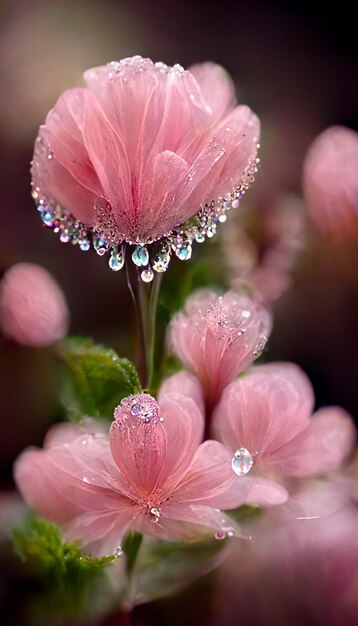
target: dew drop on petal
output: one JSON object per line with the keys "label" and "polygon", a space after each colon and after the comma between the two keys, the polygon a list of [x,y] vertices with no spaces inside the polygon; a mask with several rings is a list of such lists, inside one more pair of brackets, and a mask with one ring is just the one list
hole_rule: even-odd
{"label": "dew drop on petal", "polygon": [[234,454],[232,461],[232,469],[238,476],[242,476],[247,474],[253,466],[254,460],[252,456],[249,451],[245,448],[239,448]]}
{"label": "dew drop on petal", "polygon": [[220,541],[226,538],[226,534],[225,532],[221,532],[219,531],[215,533],[214,537],[215,539]]}
{"label": "dew drop on petal", "polygon": [[152,281],[154,277],[154,273],[152,269],[150,268],[145,268],[141,273],[141,278],[144,282],[148,283]]}
{"label": "dew drop on petal", "polygon": [[150,508],[151,521],[154,523],[158,523],[158,522],[160,518],[160,512],[158,508],[154,506]]}
{"label": "dew drop on petal", "polygon": [[124,554],[124,552],[122,548],[122,546],[118,545],[113,554],[114,557],[117,558],[118,558]]}

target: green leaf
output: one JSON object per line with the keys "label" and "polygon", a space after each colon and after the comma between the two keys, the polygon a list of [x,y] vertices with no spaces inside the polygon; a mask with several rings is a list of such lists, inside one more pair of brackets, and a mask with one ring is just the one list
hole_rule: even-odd
{"label": "green leaf", "polygon": [[67,378],[63,398],[63,402],[70,417],[75,420],[79,420],[85,415],[98,418],[112,419],[114,409],[125,396],[138,393],[141,388],[139,378],[135,367],[129,360],[119,357],[115,351],[100,344],[95,344],[91,339],[69,337],[60,344],[58,353],[67,370]]}
{"label": "green leaf", "polygon": [[59,528],[51,523],[31,515],[19,526],[13,528],[13,542],[15,551],[26,564],[43,586],[37,601],[37,609],[40,613],[53,612],[57,621],[59,617],[71,618],[83,616],[90,603],[93,594],[103,582],[106,568],[116,560],[114,556],[99,558],[83,555],[78,545],[74,542],[68,543],[63,542]]}
{"label": "green leaf", "polygon": [[177,541],[162,541],[153,539],[149,537],[144,537],[134,566],[130,574],[131,583],[127,591],[127,601],[135,605],[169,596],[178,592],[200,577],[215,569],[223,559],[229,547],[229,539],[218,541],[214,539],[185,543]]}

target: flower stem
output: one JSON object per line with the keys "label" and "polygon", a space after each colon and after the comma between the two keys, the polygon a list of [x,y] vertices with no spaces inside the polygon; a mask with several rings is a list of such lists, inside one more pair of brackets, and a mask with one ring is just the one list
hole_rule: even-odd
{"label": "flower stem", "polygon": [[156,320],[156,315],[162,275],[156,273],[152,282],[148,285],[142,281],[138,267],[135,272],[130,263],[126,263],[127,280],[128,286],[134,302],[138,318],[139,325],[140,347],[138,361],[137,365],[144,388],[150,389],[153,381],[155,354]]}

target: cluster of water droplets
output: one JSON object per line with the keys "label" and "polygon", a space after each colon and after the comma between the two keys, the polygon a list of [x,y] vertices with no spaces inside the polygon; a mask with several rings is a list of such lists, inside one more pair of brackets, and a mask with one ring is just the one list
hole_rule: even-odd
{"label": "cluster of water droplets", "polygon": [[141,393],[136,395],[131,395],[123,399],[118,407],[116,407],[114,414],[115,421],[117,422],[135,426],[142,423],[147,424],[156,424],[165,421],[161,415],[159,406],[155,399],[149,394],[145,393]]}

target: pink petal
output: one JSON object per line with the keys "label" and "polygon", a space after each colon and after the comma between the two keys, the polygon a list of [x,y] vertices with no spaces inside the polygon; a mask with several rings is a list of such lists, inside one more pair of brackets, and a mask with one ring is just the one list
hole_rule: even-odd
{"label": "pink petal", "polygon": [[44,448],[49,448],[62,445],[63,444],[70,443],[78,437],[84,434],[100,434],[105,435],[107,431],[104,425],[99,420],[91,418],[86,418],[79,423],[68,422],[56,424],[50,428],[46,435],[44,442]]}
{"label": "pink petal", "polygon": [[250,386],[245,384],[245,378],[232,382],[224,391],[221,400],[214,411],[213,420],[213,429],[224,443],[233,453],[240,448],[246,448],[252,455],[260,456],[271,442],[271,431],[270,408],[264,396],[254,390]]}
{"label": "pink petal", "polygon": [[45,450],[25,452],[18,460],[15,465],[15,480],[26,502],[39,513],[52,520],[58,522],[66,521],[85,511],[93,511],[102,512],[120,509],[124,502],[124,496],[131,495],[129,488],[123,477],[119,475],[110,453],[108,440],[103,436],[82,435],[70,443],[65,444]]}
{"label": "pink petal", "polygon": [[116,550],[120,548],[122,540],[132,521],[133,513],[133,507],[128,504],[128,506],[123,505],[118,511],[114,512],[113,511],[101,513],[85,513],[76,517],[74,521],[68,524],[65,530],[65,539],[79,541],[86,548],[86,552],[100,557],[115,554]]}
{"label": "pink petal", "polygon": [[226,535],[233,536],[242,537],[241,531],[233,519],[224,514],[223,512],[208,506],[173,503],[163,507],[163,515],[158,523],[152,525],[150,534],[163,538],[169,538],[186,541],[203,538],[206,536],[213,536],[217,533],[221,534],[223,539]]}
{"label": "pink petal", "polygon": [[220,497],[215,498],[215,504],[213,505],[225,510],[234,509],[244,504],[248,504],[268,507],[280,504],[286,501],[289,495],[286,489],[281,485],[273,481],[263,478],[250,475],[244,476],[235,476],[230,488]]}
{"label": "pink petal", "polygon": [[275,454],[275,463],[283,473],[293,476],[304,477],[322,474],[338,469],[352,452],[356,439],[356,430],[351,416],[339,407],[330,407],[321,409],[315,413],[306,429],[295,437],[289,444]]}
{"label": "pink petal", "polygon": [[231,467],[231,456],[227,449],[223,445],[216,441],[207,441],[199,446],[185,475],[175,489],[172,495],[175,502],[182,503],[196,503],[209,504],[215,507],[219,506],[218,502],[220,499],[220,507],[229,508],[225,506],[225,495],[229,490],[235,478],[235,475]]}
{"label": "pink petal", "polygon": [[189,69],[190,73],[194,76],[200,86],[201,92],[205,100],[210,107],[214,118],[220,119],[234,107],[236,100],[235,86],[231,78],[224,68],[217,64],[209,62],[192,65]]}
{"label": "pink petal", "polygon": [[[253,477],[247,478],[252,481],[251,483],[251,488],[246,499],[246,503],[250,504],[254,504],[262,506],[268,506],[279,505],[287,501],[289,497],[289,493],[283,486],[276,482],[259,477],[257,478]],[[239,481],[241,477],[237,477],[237,481]]]}
{"label": "pink petal", "polygon": [[312,386],[306,374],[297,366],[291,363],[277,362],[256,367],[252,369],[244,380],[250,387],[263,395],[270,407],[271,426],[275,439],[278,434],[281,440],[292,438],[307,425],[314,405],[314,396]]}
{"label": "pink petal", "polygon": [[49,200],[55,200],[68,210],[74,213],[78,219],[89,225],[93,225],[93,206],[96,197],[102,193],[102,188],[85,145],[83,134],[85,119],[92,107],[97,108],[94,96],[85,89],[74,89],[65,91],[47,117],[45,125],[41,127],[39,136],[36,142],[32,171],[34,185],[40,187],[42,195],[46,196]]}
{"label": "pink petal", "polygon": [[348,486],[340,485],[335,482],[311,481],[304,481],[298,485],[297,489],[283,505],[270,509],[270,517],[277,519],[314,519],[335,513],[339,510],[346,507],[350,499],[350,494]]}
{"label": "pink petal", "polygon": [[158,393],[158,400],[159,404],[168,394],[178,394],[182,397],[183,396],[193,399],[203,414],[204,414],[204,406],[203,391],[198,379],[187,372],[183,370],[165,379],[163,383],[162,383]]}
{"label": "pink petal", "polygon": [[20,455],[14,466],[14,479],[26,503],[39,514],[54,522],[61,523],[73,518],[79,511],[75,500],[68,500],[61,497],[51,486],[52,478],[52,473],[50,468],[42,451],[34,450],[27,450]]}

